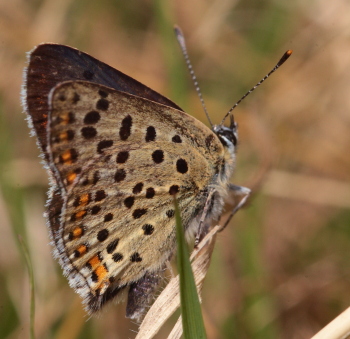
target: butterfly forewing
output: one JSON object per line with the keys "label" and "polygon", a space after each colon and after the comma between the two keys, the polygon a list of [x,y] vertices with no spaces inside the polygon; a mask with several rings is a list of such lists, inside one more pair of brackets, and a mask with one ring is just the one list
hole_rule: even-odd
{"label": "butterfly forewing", "polygon": [[31,123],[37,136],[39,144],[45,156],[48,161],[48,155],[46,151],[47,141],[46,130],[48,111],[48,95],[52,88],[64,81],[77,80],[87,80],[154,101],[181,110],[175,103],[132,78],[83,52],[68,46],[53,44],[41,44],[29,53],[29,63],[26,73],[26,80],[24,85],[25,91],[25,105],[29,114]]}
{"label": "butterfly forewing", "polygon": [[51,222],[57,226],[57,216],[54,212],[55,205],[62,207],[59,230],[53,234],[57,250],[56,254],[71,283],[84,298],[90,310],[97,310],[120,289],[142,278],[145,274],[159,270],[174,251],[175,237],[175,225],[173,201],[174,194],[178,200],[185,228],[204,206],[208,188],[224,164],[224,151],[221,143],[213,132],[198,121],[179,110],[142,98],[89,82],[76,81],[59,84],[50,94],[51,109],[48,126],[48,149],[51,156],[50,165],[61,191],[51,202]]}

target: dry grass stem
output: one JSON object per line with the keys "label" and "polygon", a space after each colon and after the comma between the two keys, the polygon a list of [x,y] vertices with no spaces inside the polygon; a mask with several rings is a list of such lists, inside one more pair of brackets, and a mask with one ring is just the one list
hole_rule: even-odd
{"label": "dry grass stem", "polygon": [[[140,327],[136,339],[147,338],[153,338],[169,317],[180,307],[179,284],[179,276],[172,278],[168,284],[156,300],[146,315]],[[200,243],[197,249],[194,250],[190,258],[195,280],[199,294],[200,294],[203,282],[208,270],[211,256],[215,243],[216,235],[220,228],[219,226],[215,226]],[[182,328],[181,319],[179,319],[169,336],[168,339],[173,339],[180,338],[182,334]]]}
{"label": "dry grass stem", "polygon": [[320,331],[314,336],[310,339],[344,339],[349,338],[350,334],[350,307],[349,307]]}

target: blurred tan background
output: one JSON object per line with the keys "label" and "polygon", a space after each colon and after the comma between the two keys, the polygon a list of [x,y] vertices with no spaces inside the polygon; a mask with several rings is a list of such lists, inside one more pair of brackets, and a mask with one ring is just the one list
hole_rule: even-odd
{"label": "blurred tan background", "polygon": [[[134,338],[137,326],[125,318],[125,304],[110,304],[99,316],[88,319],[81,306],[79,297],[69,287],[57,263],[53,261],[43,214],[48,184],[46,174],[40,163],[39,151],[29,131],[20,103],[20,93],[23,69],[26,63],[25,53],[41,42],[53,42],[71,45],[92,55],[140,81],[175,101],[190,114],[207,124],[172,30],[173,24],[180,24],[185,34],[191,59],[212,119],[217,123],[234,103],[270,70],[287,49],[293,49],[294,53],[285,65],[235,110],[235,117],[240,126],[240,144],[234,183],[252,188],[255,193],[250,205],[238,213],[229,227],[219,237],[203,292],[203,312],[209,338],[309,338],[350,305],[350,3],[346,0],[273,1],[197,0],[190,1],[42,0],[0,0],[0,290],[0,338],[29,338],[30,283],[18,236],[23,238],[29,249],[35,277],[36,314],[35,327],[37,338]],[[174,317],[156,338],[166,338],[174,322]]]}

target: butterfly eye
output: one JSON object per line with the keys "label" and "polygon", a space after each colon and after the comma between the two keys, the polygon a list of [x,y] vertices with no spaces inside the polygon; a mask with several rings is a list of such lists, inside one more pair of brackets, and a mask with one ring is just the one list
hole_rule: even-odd
{"label": "butterfly eye", "polygon": [[230,141],[235,147],[237,144],[237,138],[234,132],[236,130],[223,130],[219,135],[219,137],[221,141],[224,145],[228,146],[227,144],[227,140]]}
{"label": "butterfly eye", "polygon": [[237,126],[235,122],[233,122],[233,126],[231,127],[219,126],[215,126],[213,130],[217,135],[224,146],[228,147],[232,145],[235,146],[237,145]]}

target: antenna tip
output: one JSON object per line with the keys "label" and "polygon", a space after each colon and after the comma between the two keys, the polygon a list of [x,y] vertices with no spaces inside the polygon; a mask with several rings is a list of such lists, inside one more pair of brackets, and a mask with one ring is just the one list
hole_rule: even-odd
{"label": "antenna tip", "polygon": [[287,50],[277,64],[278,67],[282,65],[291,55],[294,52],[291,50]]}
{"label": "antenna tip", "polygon": [[183,34],[181,28],[179,26],[175,24],[174,26],[174,30],[177,37],[179,36],[183,36]]}
{"label": "antenna tip", "polygon": [[185,43],[185,39],[182,31],[180,27],[176,25],[174,25],[174,31],[179,44],[180,44],[181,49],[184,50],[186,49]]}

